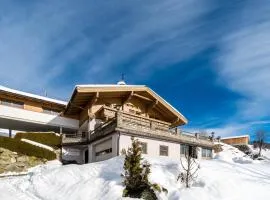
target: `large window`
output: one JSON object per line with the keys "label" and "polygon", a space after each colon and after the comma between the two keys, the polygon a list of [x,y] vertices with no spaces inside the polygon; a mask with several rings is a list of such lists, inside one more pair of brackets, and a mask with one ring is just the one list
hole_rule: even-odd
{"label": "large window", "polygon": [[195,158],[199,157],[197,155],[197,147],[184,144],[181,144],[180,147],[180,154],[182,155],[186,155],[190,156],[194,158]]}
{"label": "large window", "polygon": [[143,154],[147,154],[147,143],[143,142],[140,142],[142,151]]}
{"label": "large window", "polygon": [[211,158],[212,156],[212,150],[211,149],[203,148],[202,149],[202,157],[207,158]]}
{"label": "large window", "polygon": [[160,145],[160,156],[168,156],[168,146]]}
{"label": "large window", "polygon": [[0,104],[13,107],[20,108],[24,108],[24,103],[22,102],[10,100],[4,99],[0,99]]}

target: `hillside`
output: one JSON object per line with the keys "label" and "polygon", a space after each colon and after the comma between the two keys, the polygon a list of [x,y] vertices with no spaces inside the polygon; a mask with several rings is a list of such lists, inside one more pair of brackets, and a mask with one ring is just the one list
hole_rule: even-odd
{"label": "hillside", "polygon": [[[175,160],[164,158],[146,158],[152,165],[151,169],[152,173],[150,178],[152,182],[156,182],[168,189],[168,194],[161,194],[159,199],[182,200],[240,200],[269,199],[270,195],[270,161],[254,161],[245,157],[243,153],[233,147],[226,145],[223,146],[224,151],[217,154],[213,160],[202,160],[198,179],[191,189],[186,189],[180,184],[175,181],[181,167],[180,163]],[[36,200],[40,199],[49,200],[104,200],[108,199],[112,200],[121,198],[123,188],[120,175],[122,171],[123,157],[117,157],[106,161],[83,165],[76,165],[62,166],[56,161],[51,161],[46,165],[39,166],[31,169],[30,175],[24,177],[8,178],[0,179],[0,199],[11,200],[18,200],[23,199]]]}

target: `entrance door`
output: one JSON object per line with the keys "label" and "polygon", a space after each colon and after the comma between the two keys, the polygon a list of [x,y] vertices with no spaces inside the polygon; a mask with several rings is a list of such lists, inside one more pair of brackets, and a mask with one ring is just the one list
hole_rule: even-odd
{"label": "entrance door", "polygon": [[89,151],[88,150],[89,149],[85,150],[85,163],[88,163],[89,161]]}

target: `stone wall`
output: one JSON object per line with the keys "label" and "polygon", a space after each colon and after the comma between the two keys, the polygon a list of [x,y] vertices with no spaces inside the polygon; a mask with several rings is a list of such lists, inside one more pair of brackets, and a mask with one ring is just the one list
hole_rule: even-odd
{"label": "stone wall", "polygon": [[6,172],[20,172],[27,171],[27,169],[33,167],[37,165],[46,163],[48,161],[45,159],[39,158],[32,156],[28,156],[14,152],[11,151],[3,148],[0,148],[0,174]]}

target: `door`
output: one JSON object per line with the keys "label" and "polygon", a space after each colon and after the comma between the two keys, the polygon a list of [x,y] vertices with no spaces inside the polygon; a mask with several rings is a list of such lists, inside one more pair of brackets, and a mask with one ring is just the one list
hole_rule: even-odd
{"label": "door", "polygon": [[88,150],[89,149],[85,150],[85,163],[88,163],[89,161],[89,151]]}

